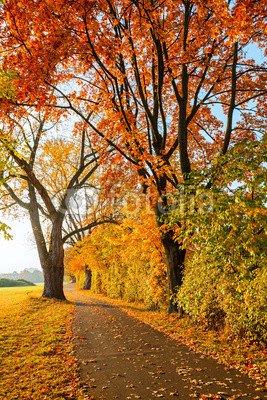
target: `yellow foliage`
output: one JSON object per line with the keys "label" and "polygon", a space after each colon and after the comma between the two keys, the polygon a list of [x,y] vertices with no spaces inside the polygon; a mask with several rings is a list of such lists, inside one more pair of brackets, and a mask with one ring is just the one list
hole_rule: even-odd
{"label": "yellow foliage", "polygon": [[134,216],[130,215],[126,217],[120,225],[111,225],[98,227],[88,236],[82,241],[77,243],[73,249],[69,250],[66,263],[68,272],[78,277],[84,270],[86,264],[92,271],[92,290],[103,293],[116,298],[120,297],[133,301],[142,301],[150,308],[165,306],[167,298],[166,269],[163,247],[160,238],[160,233],[155,221],[154,216],[146,213],[146,210],[141,210]]}

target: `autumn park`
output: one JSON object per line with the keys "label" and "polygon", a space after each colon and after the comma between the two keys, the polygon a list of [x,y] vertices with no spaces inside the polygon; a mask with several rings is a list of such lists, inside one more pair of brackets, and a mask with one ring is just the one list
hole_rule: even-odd
{"label": "autumn park", "polygon": [[7,220],[30,221],[33,240],[45,282],[34,284],[22,279],[10,285],[2,278],[0,288],[0,400],[84,400],[166,399],[231,400],[237,399],[262,400],[267,398],[267,80],[267,0],[0,0],[0,210],[0,235],[12,242],[12,233]]}

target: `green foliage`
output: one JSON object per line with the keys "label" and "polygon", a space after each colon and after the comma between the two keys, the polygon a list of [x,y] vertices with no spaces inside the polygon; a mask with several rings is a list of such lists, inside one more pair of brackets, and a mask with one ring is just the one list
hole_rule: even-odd
{"label": "green foliage", "polygon": [[[224,324],[230,335],[237,334],[247,337],[252,340],[267,341],[267,230],[267,205],[266,201],[267,177],[266,163],[267,159],[266,137],[261,141],[255,141],[252,146],[247,140],[237,144],[216,170],[217,178],[214,182],[213,203],[209,212],[200,212],[201,199],[197,194],[194,210],[190,215],[188,206],[182,231],[180,232],[191,255],[187,260],[183,284],[178,293],[177,300],[191,317],[209,327],[217,327]],[[215,176],[215,166],[211,171],[211,176]],[[174,215],[172,224],[178,216]]]}
{"label": "green foliage", "polygon": [[3,279],[0,279],[0,287],[11,287],[28,286],[35,286],[35,284],[31,282],[27,281],[23,279],[15,280],[5,278],[1,278]]}
{"label": "green foliage", "polygon": [[15,90],[12,82],[17,76],[16,72],[12,71],[5,71],[1,69],[0,70],[0,99],[4,99],[2,98],[9,99],[14,99],[15,97]]}
{"label": "green foliage", "polygon": [[12,234],[11,236],[9,232],[8,232],[11,228],[4,223],[0,222],[0,234],[3,234],[5,239],[7,240],[11,240],[12,238]]}

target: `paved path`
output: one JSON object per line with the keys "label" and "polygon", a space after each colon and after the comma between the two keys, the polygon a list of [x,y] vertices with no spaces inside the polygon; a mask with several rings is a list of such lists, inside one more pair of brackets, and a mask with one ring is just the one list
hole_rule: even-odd
{"label": "paved path", "polygon": [[154,400],[159,397],[166,400],[215,399],[245,399],[249,400],[260,399],[267,399],[266,393],[254,390],[257,386],[255,382],[237,371],[228,369],[214,360],[193,352],[186,346],[130,316],[119,308],[108,302],[90,297],[89,292],[74,291],[73,285],[68,285],[65,290],[67,297],[75,301],[76,305],[76,315],[75,334],[80,338],[76,340],[76,355],[80,363],[81,373],[81,378],[88,390],[89,397],[98,400],[122,400],[131,399]]}

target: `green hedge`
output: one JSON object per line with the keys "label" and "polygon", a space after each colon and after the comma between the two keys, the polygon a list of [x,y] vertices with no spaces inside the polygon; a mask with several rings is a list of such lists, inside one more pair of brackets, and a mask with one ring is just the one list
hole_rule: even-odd
{"label": "green hedge", "polygon": [[3,278],[1,279],[0,280],[0,287],[10,287],[27,286],[35,286],[35,284],[31,282],[22,279],[16,280],[14,280]]}

